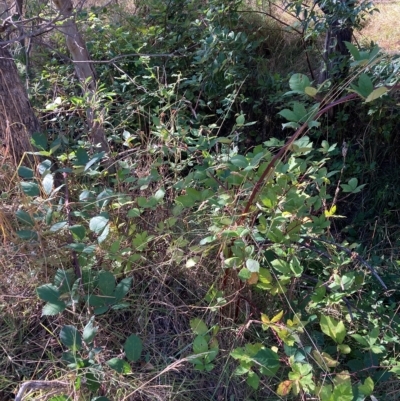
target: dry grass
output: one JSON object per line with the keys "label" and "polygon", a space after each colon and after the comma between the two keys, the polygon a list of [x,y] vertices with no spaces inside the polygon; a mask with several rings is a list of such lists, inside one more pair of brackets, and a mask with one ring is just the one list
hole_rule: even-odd
{"label": "dry grass", "polygon": [[377,2],[376,6],[379,11],[368,17],[366,21],[366,25],[359,34],[356,35],[357,39],[368,44],[372,41],[376,43],[388,53],[400,53],[400,26],[399,22],[400,18],[400,1],[392,1],[388,2]]}

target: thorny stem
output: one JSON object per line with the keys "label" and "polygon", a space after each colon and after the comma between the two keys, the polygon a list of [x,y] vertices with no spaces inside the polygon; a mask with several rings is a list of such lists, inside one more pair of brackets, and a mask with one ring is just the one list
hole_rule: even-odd
{"label": "thorny stem", "polygon": [[[65,210],[66,210],[68,226],[70,227],[72,225],[71,218],[71,213],[69,201],[68,177],[68,175],[66,172],[63,172],[63,176],[65,185]],[[74,250],[72,250],[73,265],[74,267],[75,274],[77,278],[81,278],[82,274],[77,255],[77,252]],[[69,235],[70,245],[73,241],[72,235],[70,232]]]}
{"label": "thorny stem", "polygon": [[[281,160],[289,150],[291,145],[301,136],[308,126],[308,122],[305,122],[292,136],[288,141],[273,158],[261,176],[256,183],[251,193],[248,201],[238,221],[238,225],[242,224],[244,219],[249,212],[250,209],[253,204],[256,197],[264,185],[267,181],[275,166],[277,162]],[[342,98],[330,103],[317,112],[313,119],[316,119],[334,107],[340,104],[348,102],[358,97],[358,94],[355,93],[351,93]]]}

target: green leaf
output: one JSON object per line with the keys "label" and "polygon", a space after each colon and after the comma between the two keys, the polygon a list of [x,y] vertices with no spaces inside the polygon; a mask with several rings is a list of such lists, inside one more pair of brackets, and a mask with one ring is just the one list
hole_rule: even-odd
{"label": "green leaf", "polygon": [[205,324],[203,320],[198,318],[195,318],[190,320],[190,326],[194,334],[199,335],[205,335],[208,331],[207,325]]}
{"label": "green leaf", "polygon": [[367,103],[379,98],[385,94],[389,91],[389,89],[383,86],[372,91],[368,96],[365,101]]}
{"label": "green leaf", "polygon": [[229,161],[235,166],[241,168],[246,168],[248,165],[249,167],[249,162],[245,156],[241,155],[233,155],[235,156],[231,157]]}
{"label": "green leaf", "polygon": [[297,123],[299,120],[298,116],[291,110],[287,109],[282,109],[278,114],[285,118],[286,120]]}
{"label": "green leaf", "polygon": [[26,194],[28,196],[35,197],[40,195],[40,190],[38,184],[34,182],[21,182],[21,187],[25,195]]}
{"label": "green leaf", "polygon": [[124,298],[126,296],[130,289],[132,285],[133,279],[132,277],[128,277],[121,280],[116,287],[113,295],[116,299],[116,302],[118,302]]}
{"label": "green leaf", "polygon": [[346,330],[343,322],[335,319],[329,316],[326,316],[322,315],[320,321],[320,325],[323,332],[330,337],[337,343],[341,345],[346,335]]}
{"label": "green leaf", "polygon": [[64,395],[57,395],[52,397],[51,398],[47,400],[50,401],[70,401],[70,398],[68,396]]}
{"label": "green leaf", "polygon": [[157,201],[161,201],[164,198],[165,194],[165,190],[162,188],[158,189],[154,195],[154,197]]}
{"label": "green leaf", "polygon": [[238,276],[242,281],[246,281],[251,278],[251,273],[247,268],[243,268],[239,271]]}
{"label": "green leaf", "polygon": [[81,349],[82,347],[82,339],[80,334],[78,330],[74,326],[70,325],[67,325],[63,326],[60,332],[60,340],[63,344],[69,348],[74,352]]}
{"label": "green leaf", "polygon": [[107,238],[110,231],[110,224],[108,223],[105,227],[101,234],[97,239],[99,244],[101,244]]}
{"label": "green leaf", "polygon": [[46,284],[41,286],[36,289],[38,296],[41,300],[52,303],[57,302],[58,302],[60,295],[59,291],[57,287],[51,284]]}
{"label": "green leaf", "polygon": [[184,196],[179,196],[175,198],[175,200],[177,203],[181,203],[184,207],[191,207],[195,205],[197,201],[198,200],[189,195],[182,195]]}
{"label": "green leaf", "polygon": [[51,194],[53,190],[54,180],[53,174],[49,173],[47,174],[46,174],[42,180],[42,184],[44,191],[47,194],[45,195],[49,195]]}
{"label": "green leaf", "polygon": [[30,216],[30,214],[25,211],[20,209],[15,214],[17,218],[21,223],[30,227],[34,227],[35,223],[34,219]]}
{"label": "green leaf", "polygon": [[75,151],[76,160],[74,164],[78,166],[82,166],[86,165],[89,161],[89,157],[85,149],[81,147],[80,147]]}
{"label": "green leaf", "polygon": [[137,335],[131,334],[127,339],[124,345],[124,348],[125,354],[128,360],[132,362],[136,362],[140,359],[143,347],[142,342],[142,341]]}
{"label": "green leaf", "polygon": [[364,98],[370,95],[373,90],[373,84],[371,78],[366,74],[364,73],[360,75],[358,82],[359,88],[358,86],[358,91]]}
{"label": "green leaf", "polygon": [[251,259],[247,259],[246,262],[246,266],[249,271],[253,273],[253,272],[258,273],[260,268],[260,265],[258,261]]}
{"label": "green leaf", "polygon": [[91,160],[85,165],[84,172],[86,171],[96,163],[98,162],[104,157],[105,153],[104,151],[93,156]]}
{"label": "green leaf", "polygon": [[45,305],[42,310],[42,316],[54,316],[61,312],[65,310],[67,306],[64,302],[59,300],[60,301],[53,301],[55,302],[45,304]]}
{"label": "green leaf", "polygon": [[360,60],[361,58],[360,53],[356,46],[355,47],[352,43],[348,42],[345,41],[345,44],[350,53],[356,61]]}
{"label": "green leaf", "polygon": [[124,360],[117,358],[112,358],[112,359],[106,362],[108,366],[117,372],[123,374],[127,374],[131,373],[131,368],[129,364]]}
{"label": "green leaf", "polygon": [[86,385],[89,390],[93,392],[96,392],[100,387],[100,385],[99,378],[94,375],[95,374],[91,372],[87,372],[86,374],[85,372]]}
{"label": "green leaf", "polygon": [[47,141],[47,135],[43,133],[34,133],[31,138],[31,142],[33,146],[37,148],[39,150],[46,150],[48,142]]}
{"label": "green leaf", "polygon": [[100,315],[107,312],[109,309],[109,307],[108,306],[104,306],[103,307],[95,308],[93,312],[95,316]]}
{"label": "green leaf", "polygon": [[141,213],[139,209],[137,208],[133,208],[129,210],[127,214],[127,217],[131,218],[138,217],[142,214]]}
{"label": "green leaf", "polygon": [[318,91],[316,88],[308,86],[308,87],[305,88],[304,91],[308,96],[315,97],[317,95]]}
{"label": "green leaf", "polygon": [[114,294],[113,293],[115,288],[115,277],[111,272],[107,271],[100,271],[98,277],[98,287],[102,295],[110,296]]}
{"label": "green leaf", "polygon": [[94,326],[94,317],[93,315],[85,327],[83,333],[82,337],[86,344],[91,344],[98,330],[98,327]]}
{"label": "green leaf", "polygon": [[74,238],[79,239],[77,240],[82,240],[85,238],[86,234],[86,230],[84,226],[80,225],[74,225],[70,227],[69,228]]}
{"label": "green leaf", "polygon": [[57,269],[55,276],[53,281],[55,286],[57,287],[61,295],[62,294],[71,290],[73,284],[75,279],[75,277],[74,273],[70,270]]}
{"label": "green leaf", "polygon": [[364,347],[369,347],[369,344],[365,337],[358,334],[352,334],[351,337],[353,338],[360,344]]}
{"label": "green leaf", "polygon": [[290,270],[293,272],[295,277],[301,277],[301,276],[303,272],[303,268],[300,263],[297,257],[294,256],[290,262],[289,265]]}
{"label": "green leaf", "polygon": [[34,173],[33,170],[24,166],[20,166],[18,169],[18,175],[22,178],[27,179],[31,179],[34,177]]}
{"label": "green leaf", "polygon": [[274,376],[278,370],[280,366],[279,356],[276,353],[269,349],[260,349],[257,353],[252,359],[260,366],[263,368],[262,373],[268,376]]}
{"label": "green leaf", "polygon": [[345,344],[340,344],[339,346],[338,344],[338,348],[337,346],[339,352],[343,354],[348,354],[352,351],[351,350],[350,346],[349,346]]}
{"label": "green leaf", "polygon": [[236,119],[236,124],[239,125],[243,125],[245,122],[245,118],[244,114],[240,114]]}
{"label": "green leaf", "polygon": [[364,383],[358,386],[359,391],[365,396],[370,396],[372,393],[374,389],[374,382],[372,378],[368,377],[367,377],[364,382]]}
{"label": "green leaf", "polygon": [[257,390],[259,386],[260,381],[260,377],[254,372],[253,371],[249,371],[246,383],[255,390]]}
{"label": "green leaf", "polygon": [[57,223],[56,223],[51,226],[49,230],[51,232],[57,232],[61,230],[66,227],[67,227],[68,223],[67,221],[62,221]]}
{"label": "green leaf", "polygon": [[294,92],[301,93],[305,93],[305,89],[311,85],[309,78],[306,75],[298,73],[293,75],[292,75],[289,81],[289,85],[292,91]]}
{"label": "green leaf", "polygon": [[271,264],[274,268],[276,270],[286,276],[291,276],[291,270],[289,264],[285,261],[280,259],[276,259],[272,261]]}
{"label": "green leaf", "polygon": [[37,232],[29,230],[17,230],[16,233],[18,237],[24,240],[37,240],[38,238]]}
{"label": "green leaf", "polygon": [[95,232],[96,234],[100,234],[104,229],[108,223],[109,219],[109,218],[102,215],[98,215],[90,219],[89,227],[91,231]]}
{"label": "green leaf", "polygon": [[193,350],[195,354],[198,354],[203,353],[208,351],[208,344],[206,340],[203,335],[199,335],[195,337],[193,344]]}

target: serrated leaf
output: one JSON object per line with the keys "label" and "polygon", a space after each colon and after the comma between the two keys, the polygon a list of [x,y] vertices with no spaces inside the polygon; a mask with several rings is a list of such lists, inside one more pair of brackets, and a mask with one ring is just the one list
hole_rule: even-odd
{"label": "serrated leaf", "polygon": [[278,114],[285,118],[287,120],[291,122],[297,123],[298,122],[298,118],[296,114],[291,110],[287,109],[282,109]]}
{"label": "serrated leaf", "polygon": [[383,86],[372,91],[368,96],[365,101],[367,103],[379,98],[383,95],[387,93],[389,89]]}
{"label": "serrated leaf", "polygon": [[372,393],[374,389],[374,382],[372,378],[371,377],[367,377],[364,382],[364,383],[358,386],[359,391],[365,396],[370,396]]}
{"label": "serrated leaf", "polygon": [[193,342],[193,350],[195,354],[197,354],[204,353],[208,351],[208,344],[206,340],[203,335],[199,335],[197,336],[196,336]]}
{"label": "serrated leaf", "polygon": [[109,219],[101,214],[90,219],[89,226],[90,230],[96,233],[96,234],[100,234],[104,229],[108,223]]}
{"label": "serrated leaf", "polygon": [[74,352],[81,349],[82,347],[82,339],[80,334],[78,330],[74,326],[70,325],[67,325],[63,326],[60,332],[60,340],[63,344],[69,348]]}
{"label": "serrated leaf", "polygon": [[133,208],[129,210],[127,214],[127,217],[132,218],[139,217],[141,214],[140,210],[137,208]]}
{"label": "serrated leaf", "polygon": [[93,315],[85,327],[83,333],[82,337],[86,344],[91,344],[98,330],[98,326],[94,326],[94,317]]}
{"label": "serrated leaf", "polygon": [[57,302],[59,299],[60,295],[59,291],[57,287],[51,284],[46,284],[41,286],[36,289],[38,296],[41,300],[52,303]]}
{"label": "serrated leaf", "polygon": [[84,226],[80,225],[74,225],[70,227],[69,228],[74,238],[79,239],[77,240],[82,240],[85,238],[86,234],[86,230]]}
{"label": "serrated leaf", "polygon": [[263,373],[268,376],[274,376],[278,370],[280,366],[279,356],[276,353],[269,349],[260,349],[257,353],[252,359],[259,365],[263,368]]}
{"label": "serrated leaf", "polygon": [[315,360],[320,367],[320,368],[324,370],[328,367],[329,368],[338,366],[340,364],[338,360],[333,359],[330,355],[324,352],[319,352],[318,350],[314,350],[313,349],[312,354]]}
{"label": "serrated leaf", "polygon": [[310,81],[309,79],[306,75],[298,73],[292,75],[289,81],[289,85],[292,91],[300,93],[304,93],[305,92],[305,88],[310,87]]}
{"label": "serrated leaf", "polygon": [[207,325],[205,324],[203,320],[198,318],[195,318],[190,320],[190,326],[194,334],[199,335],[205,335],[208,331]]}
{"label": "serrated leaf", "polygon": [[260,381],[260,377],[254,372],[253,371],[249,371],[246,383],[255,390],[257,390],[259,386]]}
{"label": "serrated leaf", "polygon": [[132,277],[128,277],[121,280],[116,287],[113,295],[116,299],[116,302],[118,302],[124,298],[128,293],[132,285],[133,279]]}
{"label": "serrated leaf", "polygon": [[111,272],[107,271],[100,271],[98,277],[98,288],[99,288],[102,295],[110,296],[113,294],[115,287],[115,277]]}
{"label": "serrated leaf", "polygon": [[66,309],[66,305],[63,301],[57,300],[59,301],[53,301],[55,302],[45,304],[45,305],[42,310],[42,316],[54,316],[60,313]]}
{"label": "serrated leaf", "polygon": [[272,261],[271,264],[274,268],[275,269],[286,276],[291,276],[291,270],[288,263],[285,261],[280,259],[276,259]]}
{"label": "serrated leaf", "polygon": [[131,368],[129,364],[124,360],[117,358],[112,358],[112,359],[106,362],[108,366],[117,372],[122,374],[126,374],[131,373]]}
{"label": "serrated leaf", "polygon": [[143,347],[142,342],[142,341],[137,335],[131,334],[127,339],[124,345],[124,348],[125,354],[128,360],[132,362],[136,362],[140,359]]}

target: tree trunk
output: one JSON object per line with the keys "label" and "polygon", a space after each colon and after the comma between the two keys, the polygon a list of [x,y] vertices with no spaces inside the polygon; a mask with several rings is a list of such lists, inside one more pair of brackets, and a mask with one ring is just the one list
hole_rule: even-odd
{"label": "tree trunk", "polygon": [[[342,26],[339,22],[340,17],[336,14],[335,5],[334,3],[330,4],[330,2],[318,2],[322,11],[323,11],[326,16],[329,27],[326,34],[323,57],[324,62],[318,82],[323,83],[327,79],[331,78],[335,81],[346,78],[348,71],[348,66],[343,60],[349,56],[349,52],[345,44],[346,41],[351,43],[353,31],[350,20],[348,18]],[[352,6],[349,2],[348,6],[350,11]]]}
{"label": "tree trunk", "polygon": [[30,137],[34,133],[39,131],[40,127],[37,119],[32,109],[26,93],[18,74],[16,66],[6,45],[0,45],[0,137],[5,147],[5,153],[11,156],[16,164],[18,164],[25,151],[31,151]]}
{"label": "tree trunk", "polygon": [[[89,102],[93,99],[96,88],[96,79],[95,72],[91,63],[85,42],[79,32],[74,19],[73,5],[71,0],[53,0],[53,2],[65,21],[59,27],[60,31],[66,36],[66,43],[73,60],[76,74],[85,92],[89,94]],[[90,134],[90,138],[94,146],[99,146],[102,151],[109,152],[109,148],[104,129],[101,117],[92,107],[89,107],[86,112]]]}

